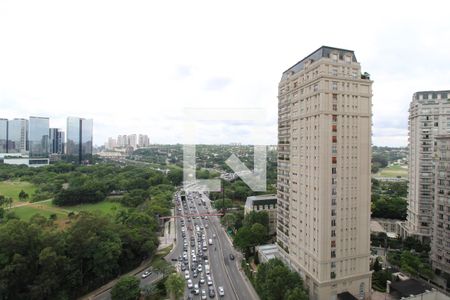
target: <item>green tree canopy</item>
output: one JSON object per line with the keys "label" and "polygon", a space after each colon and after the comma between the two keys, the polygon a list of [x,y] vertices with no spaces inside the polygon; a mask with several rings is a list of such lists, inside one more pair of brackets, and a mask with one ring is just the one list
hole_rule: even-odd
{"label": "green tree canopy", "polygon": [[139,279],[133,276],[125,276],[119,279],[119,280],[113,288],[111,292],[111,296],[112,300],[136,300],[140,297]]}

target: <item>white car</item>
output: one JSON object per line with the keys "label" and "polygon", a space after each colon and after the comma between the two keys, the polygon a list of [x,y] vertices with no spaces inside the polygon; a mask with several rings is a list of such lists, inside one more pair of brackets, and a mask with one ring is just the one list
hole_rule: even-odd
{"label": "white car", "polygon": [[201,294],[201,298],[202,300],[206,300],[207,299],[206,292],[206,291],[202,289]]}
{"label": "white car", "polygon": [[219,286],[218,289],[219,296],[223,297],[225,295],[224,290],[222,286]]}
{"label": "white car", "polygon": [[209,286],[213,285],[213,284],[212,280],[210,276],[207,276],[207,285]]}
{"label": "white car", "polygon": [[190,278],[187,282],[187,285],[189,289],[193,288],[193,284],[191,279]]}
{"label": "white car", "polygon": [[[185,272],[185,279],[189,279],[190,277],[189,271],[187,269]],[[188,281],[189,283],[189,280]]]}
{"label": "white car", "polygon": [[202,272],[203,270],[203,269],[202,265],[199,265],[198,268],[198,272]]}
{"label": "white car", "polygon": [[205,282],[205,280],[203,276],[201,277],[200,278],[199,284],[200,282],[200,284],[204,284]]}
{"label": "white car", "polygon": [[143,278],[145,278],[151,275],[153,273],[150,271],[146,271],[140,276]]}

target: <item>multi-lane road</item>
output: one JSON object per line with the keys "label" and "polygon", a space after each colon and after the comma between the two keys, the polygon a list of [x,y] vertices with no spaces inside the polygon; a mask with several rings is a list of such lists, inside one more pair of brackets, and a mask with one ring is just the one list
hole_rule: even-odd
{"label": "multi-lane road", "polygon": [[[177,269],[186,279],[185,299],[202,299],[217,298],[242,300],[253,299],[258,299],[257,295],[247,278],[239,270],[239,260],[240,254],[234,250],[230,241],[220,224],[218,216],[213,215],[218,213],[212,209],[210,200],[205,194],[197,192],[188,192],[182,201],[180,193],[176,196],[177,229],[176,246],[168,257],[175,265]],[[196,291],[196,285],[198,285],[198,295]]]}

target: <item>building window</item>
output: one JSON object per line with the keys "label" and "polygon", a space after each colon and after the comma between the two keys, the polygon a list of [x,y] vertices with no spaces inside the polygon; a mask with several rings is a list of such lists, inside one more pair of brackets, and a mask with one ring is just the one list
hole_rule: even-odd
{"label": "building window", "polygon": [[337,115],[332,115],[332,120],[333,122],[337,122]]}
{"label": "building window", "polygon": [[337,142],[337,136],[332,136],[332,142],[335,143]]}
{"label": "building window", "polygon": [[332,157],[332,163],[335,164],[337,163],[337,158],[336,157]]}
{"label": "building window", "polygon": [[333,91],[337,90],[337,82],[333,81],[332,84],[332,90],[335,90]]}
{"label": "building window", "polygon": [[335,230],[331,230],[331,237],[335,237],[336,235],[336,231]]}
{"label": "building window", "polygon": [[336,252],[337,251],[333,250],[331,252],[331,258],[335,258],[336,256]]}
{"label": "building window", "polygon": [[333,240],[331,242],[331,247],[334,248],[336,247],[336,242],[337,241]]}
{"label": "building window", "polygon": [[332,132],[337,132],[337,125],[332,125]]}

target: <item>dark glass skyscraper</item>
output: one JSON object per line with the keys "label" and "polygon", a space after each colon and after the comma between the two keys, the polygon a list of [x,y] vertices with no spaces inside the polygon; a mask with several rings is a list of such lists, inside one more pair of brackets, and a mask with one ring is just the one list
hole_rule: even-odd
{"label": "dark glass skyscraper", "polygon": [[0,153],[7,153],[7,148],[8,130],[8,120],[6,119],[0,119]]}
{"label": "dark glass skyscraper", "polygon": [[49,133],[50,142],[49,143],[49,152],[52,154],[64,154],[65,137],[65,133],[59,129],[57,128],[50,128]]}
{"label": "dark glass skyscraper", "polygon": [[8,121],[8,132],[7,153],[25,153],[28,149],[28,143],[27,145],[28,138],[28,120],[24,119],[14,119]]}
{"label": "dark glass skyscraper", "polygon": [[86,161],[90,161],[92,157],[93,141],[93,120],[74,117],[69,117],[67,120],[67,136],[66,153],[69,160],[75,161],[79,163]]}
{"label": "dark glass skyscraper", "polygon": [[35,157],[48,158],[49,150],[49,118],[43,117],[30,117],[29,122],[29,153],[30,157]]}

